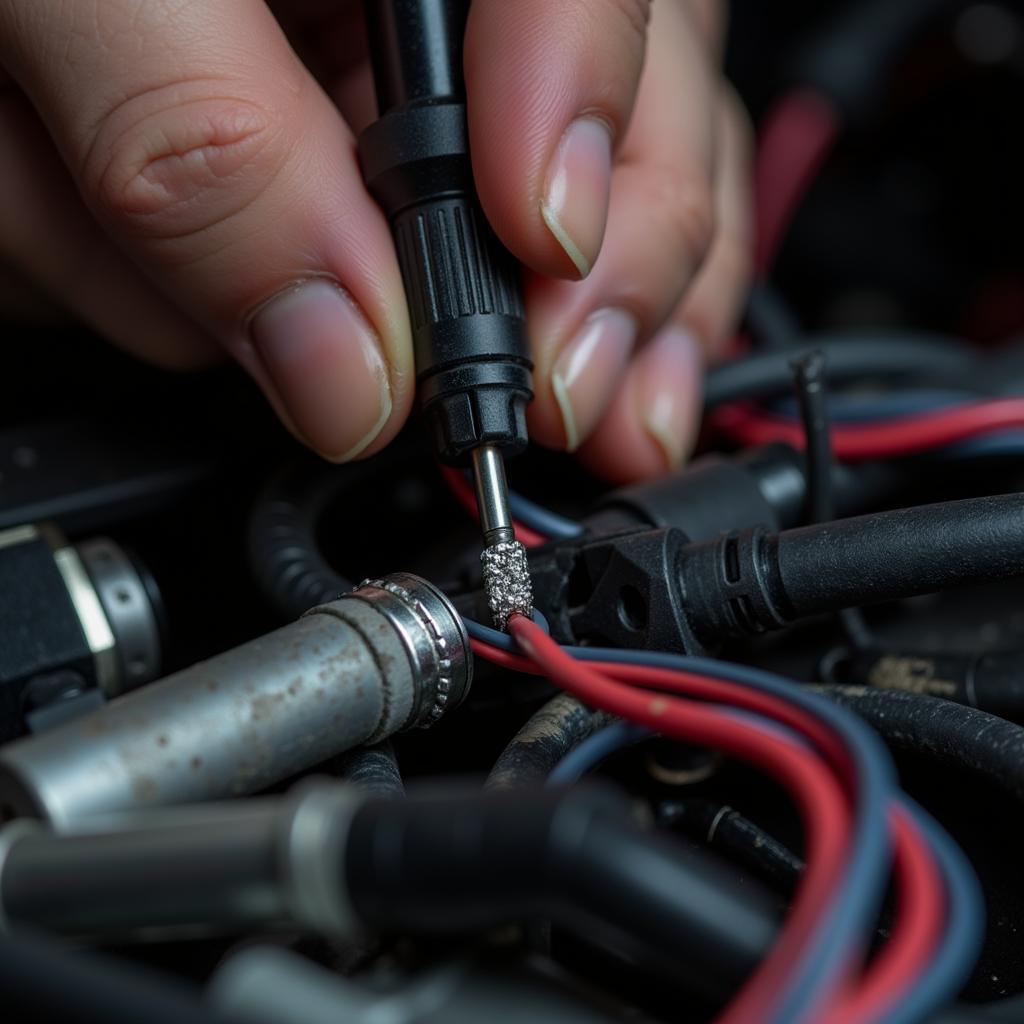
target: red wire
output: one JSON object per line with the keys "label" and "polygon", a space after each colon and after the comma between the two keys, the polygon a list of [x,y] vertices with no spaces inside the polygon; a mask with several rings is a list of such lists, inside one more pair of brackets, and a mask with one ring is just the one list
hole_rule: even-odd
{"label": "red wire", "polygon": [[765,276],[797,209],[832,149],[839,131],[839,118],[835,108],[826,97],[808,90],[795,90],[782,98],[764,118],[754,169],[754,193],[758,227],[755,254],[755,267],[759,277]]}
{"label": "red wire", "polygon": [[680,740],[711,745],[756,765],[779,780],[795,796],[806,834],[807,865],[792,911],[777,942],[720,1018],[721,1024],[753,1024],[764,1019],[765,1009],[788,979],[793,958],[804,949],[821,911],[844,873],[851,828],[849,805],[834,775],[822,769],[821,761],[812,753],[730,717],[709,706],[657,695],[616,682],[592,665],[572,658],[536,624],[521,616],[511,618],[508,629],[530,660],[534,661],[551,680],[586,703]]}
{"label": "red wire", "polygon": [[[893,812],[891,825],[894,837],[898,914],[891,938],[857,983],[854,979],[827,1018],[827,1024],[846,1024],[873,1019],[897,1000],[928,963],[939,937],[944,914],[943,884],[939,870],[923,837],[911,819],[897,807]],[[730,682],[681,671],[612,662],[592,662],[590,667],[622,683],[720,701],[774,718],[803,734],[829,759],[849,785],[852,776],[848,755],[836,736],[812,715],[779,699]],[[724,1021],[758,1020],[792,957],[806,942],[805,936],[782,949],[782,941],[774,947],[783,966],[778,972],[758,972],[742,993],[743,1003],[728,1007]],[[551,675],[551,666],[473,640],[473,652],[509,669]],[[785,928],[795,934],[809,931],[817,922],[817,906],[810,905],[806,921],[797,918],[799,901]],[[530,627],[574,666],[580,665],[530,622]],[[668,734],[663,719],[650,726]],[[703,734],[697,741],[707,743],[710,739]],[[597,704],[592,695],[586,697],[588,703]],[[570,689],[564,679],[555,679]]]}
{"label": "red wire", "polygon": [[866,970],[857,988],[844,999],[838,1008],[827,1015],[823,1024],[853,1024],[866,1020],[873,1020],[894,1006],[928,964],[937,946],[945,917],[945,894],[941,872],[925,839],[917,825],[904,808],[894,805],[890,815],[895,847],[894,869],[898,903],[893,931],[888,941]]}
{"label": "red wire", "polygon": [[[950,445],[988,432],[1024,426],[1024,399],[1011,398],[970,403],[949,409],[864,424],[832,426],[833,451],[838,458],[849,461],[899,457]],[[782,441],[801,449],[805,441],[803,429],[796,423],[761,412],[749,406],[735,405],[717,410],[711,417],[713,425],[740,443],[754,445]]]}
{"label": "red wire", "polygon": [[[473,488],[462,472],[453,467],[440,466],[441,473],[453,495],[457,500],[475,519],[479,518],[476,496]],[[548,538],[520,522],[514,520],[513,525],[518,540],[526,547],[535,547],[547,542]]]}

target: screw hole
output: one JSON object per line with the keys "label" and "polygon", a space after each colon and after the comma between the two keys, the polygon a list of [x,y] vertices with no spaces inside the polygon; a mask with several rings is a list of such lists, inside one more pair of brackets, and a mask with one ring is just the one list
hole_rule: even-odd
{"label": "screw hole", "polygon": [[620,619],[624,626],[633,632],[639,632],[645,629],[648,623],[648,609],[644,598],[638,590],[631,586],[626,586],[621,589],[619,594],[618,609]]}

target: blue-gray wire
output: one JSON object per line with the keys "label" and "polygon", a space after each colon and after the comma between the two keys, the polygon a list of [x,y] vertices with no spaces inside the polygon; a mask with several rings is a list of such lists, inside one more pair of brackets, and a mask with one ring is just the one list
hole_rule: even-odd
{"label": "blue-gray wire", "polygon": [[[891,1009],[882,1016],[879,1024],[918,1024],[943,1007],[956,996],[969,976],[979,953],[984,935],[984,907],[980,886],[968,861],[946,832],[915,802],[901,794],[896,798],[915,821],[938,861],[947,895],[946,921],[941,943],[928,967]],[[620,721],[607,726],[586,739],[555,766],[548,779],[548,785],[568,784],[576,781],[609,757],[652,735],[648,730]],[[759,724],[790,742],[802,744],[802,738],[768,719]],[[756,724],[757,716],[745,716]]]}
{"label": "blue-gray wire", "polygon": [[[854,765],[856,801],[849,871],[822,915],[813,940],[808,943],[770,1020],[782,1024],[802,1024],[813,1020],[823,992],[828,991],[847,963],[852,950],[858,950],[872,929],[884,895],[890,868],[891,844],[886,815],[887,804],[897,788],[890,754],[875,733],[853,714],[793,682],[758,669],[709,659],[657,652],[568,647],[566,652],[583,661],[609,661],[686,671],[732,681],[793,703],[821,720],[842,739]],[[510,637],[467,622],[471,635],[509,652],[518,650]]]}
{"label": "blue-gray wire", "polygon": [[943,828],[919,805],[903,793],[899,799],[923,833],[940,865],[947,895],[946,926],[942,941],[926,971],[899,1001],[881,1020],[879,1024],[912,1024],[929,1019],[939,1009],[947,1005],[960,991],[970,976],[980,954],[985,934],[985,907],[981,887],[972,866],[960,848]]}
{"label": "blue-gray wire", "polygon": [[573,783],[609,757],[654,735],[650,730],[627,721],[619,720],[590,735],[564,757],[553,769],[547,779],[547,786],[567,785]]}

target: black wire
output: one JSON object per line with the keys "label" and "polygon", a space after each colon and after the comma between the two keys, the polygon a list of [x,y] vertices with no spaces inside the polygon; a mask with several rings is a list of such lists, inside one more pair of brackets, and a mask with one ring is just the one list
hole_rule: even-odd
{"label": "black wire", "polygon": [[[819,349],[796,356],[792,361],[797,395],[806,442],[807,504],[808,521],[812,523],[830,522],[836,515],[832,480],[834,463],[827,400],[826,357]],[[839,610],[837,617],[851,645],[856,648],[867,647],[872,641],[872,635],[860,609],[853,607]]]}
{"label": "black wire", "polygon": [[[801,349],[820,350],[827,356],[829,381],[833,383],[869,378],[910,377],[962,387],[967,372],[977,357],[965,343],[943,336],[921,332],[893,334],[855,332],[811,336],[805,339]],[[791,359],[797,353],[791,350],[757,354],[712,368],[707,375],[705,385],[705,404],[709,408],[736,401],[782,394],[792,389]]]}
{"label": "black wire", "polygon": [[733,808],[719,801],[705,798],[687,798],[682,800],[665,801],[657,807],[657,821],[661,825],[678,830],[711,849],[720,851],[726,858],[758,876],[761,880],[789,895],[796,889],[804,868],[804,861],[768,832]]}

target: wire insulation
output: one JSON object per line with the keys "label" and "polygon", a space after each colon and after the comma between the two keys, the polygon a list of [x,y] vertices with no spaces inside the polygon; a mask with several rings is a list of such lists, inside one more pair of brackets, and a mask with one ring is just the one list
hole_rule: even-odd
{"label": "wire insulation", "polygon": [[[902,457],[949,446],[998,431],[1024,427],[1024,399],[1010,398],[968,403],[952,408],[876,422],[836,425],[832,429],[833,448],[837,457],[846,461],[860,461]],[[761,445],[780,441],[798,448],[804,448],[803,430],[796,422],[768,414],[748,406],[738,405],[716,411],[712,418],[713,426],[744,445]]]}
{"label": "wire insulation", "polygon": [[[890,820],[899,841],[903,865],[909,865],[915,876],[907,898],[912,911],[910,924],[896,931],[884,957],[876,958],[857,988],[849,987],[853,980],[832,968],[831,980],[835,997],[841,993],[834,986],[842,983],[844,993],[856,1001],[856,1016],[850,1010],[842,1020],[877,1019],[887,1006],[902,1007],[905,1001],[900,993],[924,991],[920,1004],[931,1010],[939,1007],[954,994],[973,964],[980,942],[980,930],[976,927],[957,927],[955,935],[948,935],[936,954],[934,919],[928,916],[944,903],[935,893],[935,872],[925,867],[921,858],[928,853],[919,841],[915,843],[913,829],[895,815]],[[844,765],[851,769],[850,754],[843,742],[818,720],[812,725],[791,704],[805,702],[809,693],[794,685],[749,668],[700,659],[646,652],[629,652],[594,649],[564,649],[561,656],[592,662],[595,669],[607,674],[606,682],[626,683],[650,708],[651,690],[674,693],[682,692],[705,699],[718,700],[734,707],[744,707],[748,713],[764,714],[807,737],[812,743],[841,774]],[[474,650],[480,654],[514,669],[536,672],[540,670],[531,660],[510,650],[526,631],[537,637],[537,643],[559,652],[558,646],[525,620],[518,620],[513,629],[514,639],[502,635],[502,651],[481,640],[481,629],[472,625]],[[802,977],[796,991],[796,1002],[781,1007],[772,1020],[808,1020],[809,1007],[820,1007],[823,987],[822,959],[819,955],[814,958],[818,973],[809,984]],[[961,922],[978,921],[977,885],[967,868],[967,881],[960,877],[960,898],[950,901],[951,912],[955,909]],[[955,977],[935,973],[934,962],[942,958],[952,942],[960,950],[961,962]],[[847,731],[851,721],[842,717],[838,723],[826,713],[846,741],[856,748],[863,728],[858,721],[852,726],[853,739]],[[845,943],[834,944],[832,952],[848,969],[852,949],[858,948],[856,941],[850,946],[849,933],[845,933]],[[743,1004],[733,1010],[736,1020],[764,1020],[764,992],[755,991],[762,1009],[759,1016],[745,1017]],[[602,757],[614,747],[610,740],[598,742],[595,737],[590,748]],[[827,938],[834,933],[835,922],[845,927],[849,916],[830,919],[819,913],[816,921],[830,920]],[[660,731],[672,735],[666,724],[672,713],[662,707],[658,713]],[[785,699],[765,703],[764,699],[773,689],[780,698],[791,698],[789,709],[782,710]],[[909,974],[926,971],[925,980],[911,988]],[[874,917],[870,912],[860,917],[861,937]],[[887,802],[889,806],[896,790],[886,772],[888,787]],[[623,726],[618,735],[622,742],[635,735]],[[850,856],[847,862],[848,875],[858,866],[856,857]],[[779,982],[779,974],[769,978],[768,992]],[[733,720],[729,725],[740,729],[752,723]],[[823,709],[812,701],[810,719]],[[679,702],[670,696],[667,700],[670,707]],[[805,955],[807,943],[795,953]],[[535,657],[536,651],[527,644],[526,649]],[[812,948],[820,954],[820,942]],[[888,761],[883,747],[881,759]],[[742,684],[759,684],[752,689]],[[550,677],[551,665],[544,665]],[[787,972],[790,983],[794,972]],[[572,769],[579,771],[581,761]],[[876,748],[870,756],[879,756]],[[863,899],[863,889],[856,898]],[[786,927],[794,925],[792,917]],[[960,869],[964,868],[961,854]]]}

